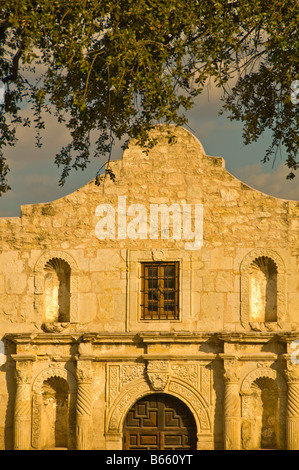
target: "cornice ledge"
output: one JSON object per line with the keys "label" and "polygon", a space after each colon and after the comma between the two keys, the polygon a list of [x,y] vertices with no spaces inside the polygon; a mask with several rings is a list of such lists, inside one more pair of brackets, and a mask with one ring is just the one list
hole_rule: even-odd
{"label": "cornice ledge", "polygon": [[[245,332],[220,332],[217,334],[219,340],[228,343],[244,342],[258,343],[263,342],[267,342],[272,339],[280,340],[282,336],[282,332],[266,332],[249,331]],[[299,338],[299,333],[297,335]]]}
{"label": "cornice ledge", "polygon": [[16,362],[23,362],[32,361],[36,361],[36,355],[28,354],[11,354],[11,358]]}
{"label": "cornice ledge", "polygon": [[83,335],[79,334],[69,333],[70,334],[62,333],[6,333],[3,338],[16,344],[39,344],[60,343],[58,344],[65,343],[75,343],[79,342],[80,338]]}

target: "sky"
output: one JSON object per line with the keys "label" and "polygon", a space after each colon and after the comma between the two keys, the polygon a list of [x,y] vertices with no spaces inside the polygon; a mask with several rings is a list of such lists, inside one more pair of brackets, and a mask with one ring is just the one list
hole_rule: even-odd
{"label": "sky", "polygon": [[[270,136],[264,136],[256,143],[246,146],[242,142],[242,125],[238,122],[231,122],[226,115],[218,116],[221,108],[221,91],[213,86],[203,92],[197,99],[194,108],[188,112],[188,128],[202,144],[207,155],[224,157],[225,167],[230,173],[248,185],[262,192],[279,198],[299,201],[299,174],[292,180],[287,180],[286,175],[290,172],[285,163],[285,155],[277,155],[275,163],[271,162],[264,164],[262,160],[270,141]],[[63,124],[57,123],[55,117],[45,116],[46,122],[46,128],[43,132],[43,145],[40,149],[35,146],[35,131],[27,128],[19,127],[17,135],[18,141],[15,147],[7,149],[5,153],[10,169],[8,176],[12,190],[0,197],[0,217],[11,217],[20,216],[20,205],[49,202],[71,193],[94,178],[97,171],[105,161],[93,158],[85,171],[71,172],[63,187],[57,186],[62,169],[57,168],[54,162],[55,156],[64,144],[69,143],[69,134]],[[120,144],[116,144],[111,159],[119,159],[123,156]]]}

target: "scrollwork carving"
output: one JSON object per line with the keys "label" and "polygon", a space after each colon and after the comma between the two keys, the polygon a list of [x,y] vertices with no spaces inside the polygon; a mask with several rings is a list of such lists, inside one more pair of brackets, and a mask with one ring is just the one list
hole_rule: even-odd
{"label": "scrollwork carving", "polygon": [[198,378],[198,366],[195,364],[172,364],[171,367],[171,374],[173,377],[177,377],[184,381],[185,381],[189,382],[195,386],[197,386]]}
{"label": "scrollwork carving", "polygon": [[120,371],[120,384],[121,388],[127,384],[134,379],[142,377],[144,375],[144,371],[145,367],[143,364],[131,364],[127,365],[122,365]]}

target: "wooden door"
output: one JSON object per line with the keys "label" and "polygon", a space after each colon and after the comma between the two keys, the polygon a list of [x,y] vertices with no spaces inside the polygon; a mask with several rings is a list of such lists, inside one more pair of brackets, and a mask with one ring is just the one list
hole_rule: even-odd
{"label": "wooden door", "polygon": [[124,449],[129,450],[139,449],[150,450],[159,450],[196,449],[196,423],[190,411],[186,405],[175,397],[161,393],[149,395],[136,402],[127,414],[124,425]]}

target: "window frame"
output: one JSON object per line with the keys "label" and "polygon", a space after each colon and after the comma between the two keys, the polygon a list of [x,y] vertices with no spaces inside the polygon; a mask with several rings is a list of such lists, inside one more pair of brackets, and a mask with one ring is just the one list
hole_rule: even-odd
{"label": "window frame", "polygon": [[[180,321],[180,265],[179,261],[146,261],[141,263],[141,308],[140,321]],[[165,271],[169,267],[174,268],[174,272],[173,275],[167,275]],[[173,287],[164,287],[168,279],[174,283]],[[150,275],[150,269],[154,268],[158,271],[156,275]],[[170,299],[165,299],[165,294],[171,294]],[[156,305],[156,309],[149,310],[150,303],[154,308]],[[165,307],[173,307],[174,308],[167,308]],[[152,287],[149,286],[151,282]],[[173,295],[173,301],[171,298]]]}

